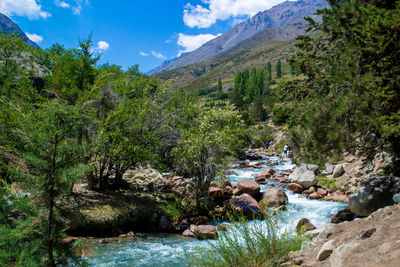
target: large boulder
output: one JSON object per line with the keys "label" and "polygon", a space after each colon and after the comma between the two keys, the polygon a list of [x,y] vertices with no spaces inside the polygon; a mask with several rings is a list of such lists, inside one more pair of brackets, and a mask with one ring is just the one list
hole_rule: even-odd
{"label": "large boulder", "polygon": [[216,239],[218,236],[217,230],[215,226],[209,225],[198,225],[194,230],[194,235],[199,239]]}
{"label": "large boulder", "polygon": [[245,193],[246,193],[254,197],[255,196],[260,192],[260,187],[257,183],[257,182],[247,179],[244,179],[237,183],[236,187],[237,191],[236,189],[235,195],[239,196]]}
{"label": "large boulder", "polygon": [[288,189],[292,191],[294,193],[301,193],[303,191],[303,187],[300,185],[296,183],[291,183],[288,185]]}
{"label": "large boulder", "polygon": [[306,189],[317,184],[318,180],[316,176],[316,172],[319,170],[313,165],[305,164],[303,164],[297,168],[290,174],[288,178],[291,183],[295,183],[299,184],[305,189]]}
{"label": "large boulder", "polygon": [[224,202],[228,210],[232,210],[236,212],[243,212],[243,215],[247,217],[248,218],[252,218],[262,216],[263,214],[260,204],[250,195],[246,193],[245,193],[237,197],[235,197]]}
{"label": "large boulder", "polygon": [[362,183],[356,192],[349,197],[349,205],[351,212],[359,216],[366,216],[380,208],[390,205],[394,205],[393,195],[400,192],[400,178],[391,176],[387,177],[371,176],[369,179]]}
{"label": "large boulder", "polygon": [[288,198],[284,190],[280,189],[270,188],[263,192],[263,196],[262,201],[263,205],[267,206],[268,207],[279,206],[287,204]]}
{"label": "large boulder", "polygon": [[336,165],[333,171],[333,178],[335,178],[339,177],[345,173],[345,172],[344,168],[342,164],[337,164],[339,165]]}
{"label": "large boulder", "polygon": [[214,186],[209,188],[209,195],[213,200],[214,198],[214,200],[223,198],[223,191],[220,187]]}

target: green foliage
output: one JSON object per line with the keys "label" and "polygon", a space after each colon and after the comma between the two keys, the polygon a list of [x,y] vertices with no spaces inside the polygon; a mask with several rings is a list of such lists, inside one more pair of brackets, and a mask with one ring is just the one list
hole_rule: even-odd
{"label": "green foliage", "polygon": [[240,153],[246,144],[247,134],[240,116],[233,106],[226,106],[224,109],[216,108],[206,111],[195,121],[195,125],[183,132],[182,141],[174,151],[176,159],[176,165],[179,171],[184,174],[193,177],[195,182],[195,195],[197,204],[199,205],[199,198],[208,196],[208,189],[211,182],[215,177],[218,170],[227,163],[228,159]]}
{"label": "green foliage", "polygon": [[290,108],[286,106],[277,106],[272,109],[273,114],[272,121],[273,121],[275,125],[282,125],[286,123],[290,117],[291,115],[291,108]]}
{"label": "green foliage", "polygon": [[297,70],[306,75],[307,79],[297,82],[292,91],[298,116],[295,122],[298,126],[293,132],[293,140],[302,150],[303,157],[312,158],[320,157],[317,153],[327,156],[339,154],[345,149],[353,152],[357,150],[368,159],[372,160],[375,154],[380,151],[386,151],[394,155],[394,173],[398,173],[399,146],[400,136],[399,127],[400,115],[399,111],[400,95],[398,90],[400,86],[398,57],[400,42],[398,33],[400,28],[400,11],[398,1],[389,3],[385,2],[349,1],[333,1],[329,1],[332,9],[325,9],[318,12],[324,18],[320,24],[308,18],[311,30],[316,31],[314,35],[300,36],[298,46],[301,50],[292,61]]}
{"label": "green foliage", "polygon": [[299,250],[302,242],[303,238],[294,234],[286,233],[280,234],[276,225],[277,217],[266,217],[264,221],[255,223],[248,222],[243,216],[227,227],[228,231],[224,232],[219,232],[219,239],[213,243],[209,242],[211,249],[198,249],[199,255],[191,255],[188,265],[199,266],[280,266],[282,258],[286,257],[290,251]]}
{"label": "green foliage", "polygon": [[282,76],[282,67],[281,60],[279,59],[276,66],[276,76],[277,78],[281,78]]}

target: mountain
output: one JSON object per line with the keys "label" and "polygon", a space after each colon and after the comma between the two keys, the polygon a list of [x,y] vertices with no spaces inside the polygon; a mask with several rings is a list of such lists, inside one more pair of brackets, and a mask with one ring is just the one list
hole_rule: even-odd
{"label": "mountain", "polygon": [[19,27],[18,25],[14,23],[11,19],[4,15],[5,14],[0,13],[0,30],[5,34],[11,34],[15,32],[29,45],[33,47],[37,47],[37,44],[30,40],[26,35]]}
{"label": "mountain", "polygon": [[[153,70],[153,73],[165,71],[174,69],[191,64],[200,62],[211,59],[237,45],[255,35],[268,29],[275,28],[264,36],[270,35],[269,40],[289,40],[302,33],[307,26],[303,19],[306,16],[310,16],[318,9],[324,8],[329,4],[324,0],[300,0],[298,1],[287,1],[277,5],[268,10],[259,13],[247,20],[239,24],[231,30],[224,34],[206,43],[194,51],[183,54],[178,58],[165,62],[159,67]],[[284,31],[281,27],[285,25],[289,25]],[[298,31],[293,31],[296,26]],[[292,23],[296,21],[297,26]],[[288,32],[290,26],[292,31]],[[253,43],[254,46],[259,43]]]}

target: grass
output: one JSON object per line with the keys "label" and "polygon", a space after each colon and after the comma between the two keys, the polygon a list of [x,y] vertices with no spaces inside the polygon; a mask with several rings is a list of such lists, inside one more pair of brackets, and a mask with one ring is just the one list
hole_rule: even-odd
{"label": "grass", "polygon": [[256,223],[247,221],[244,217],[240,217],[237,221],[228,226],[228,231],[224,232],[219,232],[219,239],[210,243],[210,249],[198,248],[198,255],[190,255],[189,258],[188,266],[213,266],[217,267],[244,266],[251,266],[256,267],[260,266],[273,267],[280,266],[282,260],[292,251],[299,250],[301,245],[305,238],[296,234],[286,233],[280,234],[279,230],[276,225],[277,219],[276,215],[270,217],[266,217],[264,221],[259,221]]}
{"label": "grass", "polygon": [[336,180],[335,178],[330,179],[328,178],[324,175],[318,174],[319,183],[329,189],[333,192],[341,189],[341,187],[340,187],[335,184]]}

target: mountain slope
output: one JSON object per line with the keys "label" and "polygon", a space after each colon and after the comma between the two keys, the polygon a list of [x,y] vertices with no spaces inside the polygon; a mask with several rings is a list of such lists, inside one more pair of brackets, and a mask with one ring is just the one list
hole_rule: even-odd
{"label": "mountain slope", "polygon": [[5,14],[0,13],[0,30],[5,34],[11,34],[15,32],[29,45],[33,47],[37,47],[37,44],[30,40],[26,35],[19,27],[18,25],[14,23],[11,19],[4,15]]}
{"label": "mountain slope", "polygon": [[[224,34],[208,42],[199,48],[192,52],[182,54],[181,57],[165,62],[158,68],[152,71],[159,72],[170,70],[191,64],[200,62],[211,59],[220,54],[227,51],[231,48],[236,46],[243,41],[263,31],[276,27],[275,31],[271,36],[269,40],[288,40],[303,32],[296,32],[292,34],[287,34],[287,32],[280,32],[279,27],[301,19],[312,14],[317,10],[327,6],[326,0],[300,0],[298,1],[286,1],[268,10],[259,13],[246,21],[241,23],[231,30]],[[302,26],[301,31],[307,26],[299,22],[299,26]],[[253,43],[254,46],[260,43]]]}

